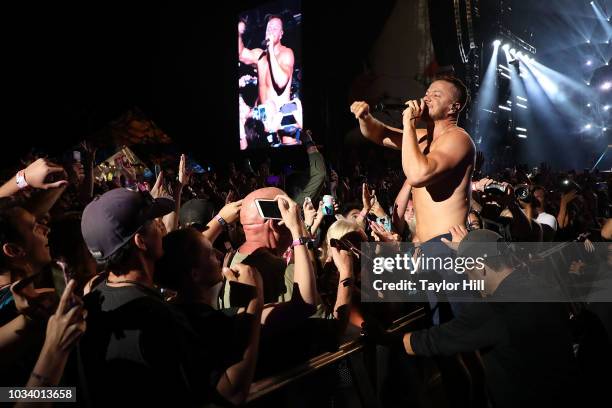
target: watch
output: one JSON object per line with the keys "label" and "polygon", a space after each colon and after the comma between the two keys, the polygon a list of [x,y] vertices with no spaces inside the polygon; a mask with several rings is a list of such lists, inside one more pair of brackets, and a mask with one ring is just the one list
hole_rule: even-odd
{"label": "watch", "polygon": [[300,237],[292,242],[291,247],[292,249],[296,246],[302,245],[306,245],[308,249],[312,249],[313,247],[314,240],[308,237]]}
{"label": "watch", "polygon": [[23,189],[29,186],[25,178],[25,172],[24,170],[20,170],[16,175],[15,177],[16,183],[19,189]]}
{"label": "watch", "polygon": [[227,228],[229,225],[225,219],[218,215],[215,218],[219,223],[222,227]]}

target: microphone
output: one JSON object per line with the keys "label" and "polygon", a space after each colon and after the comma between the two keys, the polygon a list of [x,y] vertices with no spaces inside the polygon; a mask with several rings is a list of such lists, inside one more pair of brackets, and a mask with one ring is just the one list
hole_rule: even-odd
{"label": "microphone", "polygon": [[373,111],[377,112],[388,111],[399,112],[403,112],[407,107],[407,105],[403,104],[393,104],[389,103],[389,104],[381,102],[374,106]]}

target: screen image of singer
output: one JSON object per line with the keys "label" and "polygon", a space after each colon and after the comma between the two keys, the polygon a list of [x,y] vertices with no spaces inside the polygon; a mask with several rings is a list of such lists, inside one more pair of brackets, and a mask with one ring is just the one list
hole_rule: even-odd
{"label": "screen image of singer", "polygon": [[300,136],[303,128],[303,120],[301,96],[302,67],[301,54],[301,25],[302,21],[301,0],[278,0],[241,12],[238,16],[238,67],[239,141],[241,150],[263,148],[288,146],[301,144]]}

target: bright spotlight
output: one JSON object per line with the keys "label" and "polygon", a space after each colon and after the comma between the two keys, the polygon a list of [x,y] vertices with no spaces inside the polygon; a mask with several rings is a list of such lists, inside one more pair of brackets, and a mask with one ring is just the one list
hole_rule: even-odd
{"label": "bright spotlight", "polygon": [[606,132],[607,130],[607,129],[605,126],[602,130],[604,131],[602,132]]}
{"label": "bright spotlight", "polygon": [[499,105],[498,108],[504,110],[509,111],[513,110],[512,109],[508,107],[503,105]]}
{"label": "bright spotlight", "polygon": [[587,86],[590,86],[590,82],[588,80],[586,83]]}
{"label": "bright spotlight", "polygon": [[523,134],[517,134],[517,137],[520,138],[526,139],[527,137],[527,135]]}
{"label": "bright spotlight", "polygon": [[612,87],[612,82],[606,82],[601,86],[601,90],[606,91],[610,90]]}
{"label": "bright spotlight", "polygon": [[589,39],[587,39],[586,43],[589,44],[591,43],[591,40]]}
{"label": "bright spotlight", "polygon": [[516,51],[513,47],[510,51],[510,52],[511,55],[515,55],[516,53]]}
{"label": "bright spotlight", "polygon": [[592,128],[592,124],[587,124],[586,126],[585,124],[585,129],[588,130]]}
{"label": "bright spotlight", "polygon": [[590,108],[591,107],[591,103],[587,103],[587,105],[586,106]]}
{"label": "bright spotlight", "polygon": [[515,128],[518,132],[519,131],[527,132],[527,129],[526,128],[517,127]]}
{"label": "bright spotlight", "polygon": [[510,47],[510,44],[506,43],[507,44],[504,44],[502,48],[504,51],[508,51]]}
{"label": "bright spotlight", "polygon": [[592,65],[592,61],[590,60],[589,59],[586,63],[587,66],[591,66]]}
{"label": "bright spotlight", "polygon": [[522,51],[521,53],[520,51],[516,53],[517,58],[521,58],[523,56]]}
{"label": "bright spotlight", "polygon": [[610,105],[605,105],[603,108],[604,111],[608,111],[610,109]]}
{"label": "bright spotlight", "polygon": [[516,106],[518,106],[524,109],[528,109],[528,108],[527,106],[522,104],[516,103]]}
{"label": "bright spotlight", "polygon": [[502,42],[498,39],[497,39],[493,42],[493,46],[498,47],[501,43]]}

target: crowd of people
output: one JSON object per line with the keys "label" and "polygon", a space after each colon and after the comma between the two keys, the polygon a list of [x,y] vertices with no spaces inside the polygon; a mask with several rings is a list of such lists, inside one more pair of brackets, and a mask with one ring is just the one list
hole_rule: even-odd
{"label": "crowd of people", "polygon": [[[360,244],[367,242],[408,242],[417,247],[431,239],[424,234],[423,190],[429,188],[425,176],[416,176],[402,163],[410,148],[399,143],[403,159],[374,149],[354,150],[332,169],[306,131],[302,141],[310,164],[307,169],[287,172],[268,160],[242,167],[231,162],[226,169],[193,174],[184,155],[158,175],[149,192],[125,176],[103,181],[95,180],[96,148],[84,142],[81,161],[61,164],[49,158],[30,157],[20,169],[7,169],[5,182],[0,189],[0,384],[7,386],[77,386],[77,398],[83,405],[104,406],[116,403],[203,405],[240,405],[246,401],[252,381],[277,373],[323,352],[336,350],[343,341],[361,336],[377,343],[401,345],[402,353],[431,356],[482,351],[490,397],[501,407],[504,393],[516,393],[520,375],[545,385],[563,376],[550,390],[569,386],[563,375],[579,352],[566,353],[565,346],[580,343],[562,329],[571,316],[531,306],[503,309],[503,322],[489,328],[453,309],[454,319],[439,318],[431,328],[391,337],[383,327],[414,305],[391,308],[361,302]],[[467,216],[440,239],[458,251],[480,229],[494,234],[486,239],[513,242],[574,242],[588,254],[567,261],[565,275],[577,277],[590,273],[589,265],[603,260],[605,274],[611,272],[612,247],[594,244],[612,240],[611,172],[556,172],[543,164],[536,168],[491,169],[486,166],[486,157],[478,151],[467,185]],[[513,265],[498,258],[483,270],[490,296],[499,293]],[[604,327],[597,341],[609,348],[612,333],[608,306],[589,309]],[[281,219],[264,218],[256,205],[258,199],[275,200]],[[525,318],[546,334],[545,340],[533,338],[535,327],[518,321]],[[367,115],[362,104],[353,111],[362,120]],[[489,315],[475,314],[478,318],[493,322],[498,314]],[[577,362],[577,370],[590,370],[592,366]],[[509,358],[520,372],[508,372]],[[334,197],[331,211],[323,195]],[[434,101],[428,106],[432,116],[436,109]]]}

